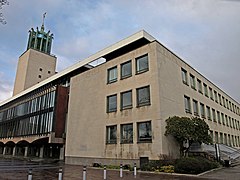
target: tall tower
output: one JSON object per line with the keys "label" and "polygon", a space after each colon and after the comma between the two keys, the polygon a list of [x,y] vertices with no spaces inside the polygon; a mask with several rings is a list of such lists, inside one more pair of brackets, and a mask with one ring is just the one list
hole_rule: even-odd
{"label": "tall tower", "polygon": [[18,63],[15,81],[13,93],[13,95],[15,95],[51,76],[55,74],[56,64],[56,57],[52,55],[51,54],[51,49],[53,37],[53,34],[50,34],[50,31],[46,32],[44,30],[44,21],[46,13],[45,14],[44,12],[42,25],[40,31],[37,26],[36,30],[35,31],[32,27],[30,31],[29,30],[29,35],[27,49],[19,58]]}

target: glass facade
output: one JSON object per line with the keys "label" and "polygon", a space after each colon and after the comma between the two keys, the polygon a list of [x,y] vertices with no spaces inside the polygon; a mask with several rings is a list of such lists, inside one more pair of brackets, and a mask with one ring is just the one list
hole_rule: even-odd
{"label": "glass facade", "polygon": [[0,112],[0,138],[16,137],[21,136],[41,134],[45,134],[51,132],[53,129],[54,108],[56,96],[56,90],[55,88],[47,92],[27,99],[23,102],[21,102],[6,109]]}

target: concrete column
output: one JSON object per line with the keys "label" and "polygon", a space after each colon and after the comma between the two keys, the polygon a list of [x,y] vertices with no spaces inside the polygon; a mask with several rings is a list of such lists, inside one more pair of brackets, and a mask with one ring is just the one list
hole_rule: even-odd
{"label": "concrete column", "polygon": [[13,154],[11,155],[16,156],[17,154],[17,146],[14,146],[13,149]]}
{"label": "concrete column", "polygon": [[64,160],[64,149],[65,147],[64,146],[60,148],[60,153],[59,158],[60,160]]}
{"label": "concrete column", "polygon": [[29,156],[28,155],[28,147],[29,146],[25,147],[24,156],[25,157]]}
{"label": "concrete column", "polygon": [[3,153],[3,155],[6,155],[6,146],[4,146]]}
{"label": "concrete column", "polygon": [[39,158],[43,158],[44,150],[44,146],[40,147],[40,149]]}

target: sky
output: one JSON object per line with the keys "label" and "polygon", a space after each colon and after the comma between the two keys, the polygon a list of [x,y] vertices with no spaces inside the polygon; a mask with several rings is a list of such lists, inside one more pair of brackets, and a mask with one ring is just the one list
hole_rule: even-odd
{"label": "sky", "polygon": [[240,0],[40,0],[23,0],[19,1],[13,0],[9,0],[9,5],[3,6],[0,10],[8,24],[0,24],[0,102],[12,96],[13,87],[16,73],[18,58],[27,49],[28,30],[41,26],[43,13],[47,12],[45,23],[45,31],[50,30],[54,35],[52,50],[52,54],[57,55],[57,70],[58,72],[86,58],[100,50],[143,29],[164,45],[220,88],[237,101],[240,102],[240,59]]}

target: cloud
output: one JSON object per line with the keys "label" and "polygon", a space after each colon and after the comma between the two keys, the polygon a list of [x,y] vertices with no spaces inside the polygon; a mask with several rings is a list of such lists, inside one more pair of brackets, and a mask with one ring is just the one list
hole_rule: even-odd
{"label": "cloud", "polygon": [[[4,42],[0,49],[0,56],[5,52],[5,57],[0,57],[0,64],[4,64],[0,69],[8,78],[14,79],[16,65],[18,56],[26,50],[27,38],[27,31],[32,27],[40,26],[42,22],[42,13],[47,12],[45,23],[46,30],[50,29],[54,33],[53,52],[58,58],[58,72],[102,49],[142,29],[144,29],[151,34],[158,40],[213,82],[240,102],[240,84],[231,80],[235,77],[239,77],[240,73],[238,69],[240,62],[238,58],[240,55],[239,47],[240,43],[237,39],[240,33],[240,5],[237,1],[217,0],[200,1],[198,0],[184,0],[184,2],[177,0],[160,1],[152,0],[145,1],[133,0],[123,0],[119,1],[103,0],[70,0],[66,1],[62,0],[45,0],[39,1],[35,0],[29,1],[25,0],[19,1],[9,0],[10,5],[4,8],[4,14],[8,24],[2,27],[0,36],[1,42]],[[11,60],[11,64],[6,64],[6,58]],[[4,70],[7,66],[11,67],[8,71]],[[16,15],[21,13],[21,17]]]}
{"label": "cloud", "polygon": [[8,98],[10,98],[12,94],[12,87],[13,89],[11,82],[10,84],[7,78],[6,80],[6,78],[2,72],[0,72],[0,102],[7,99]]}

